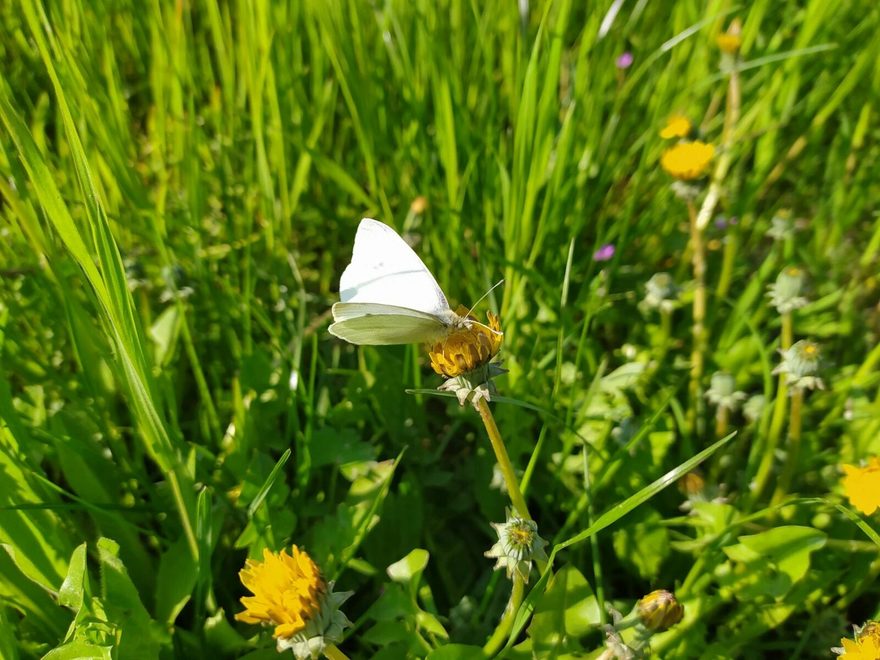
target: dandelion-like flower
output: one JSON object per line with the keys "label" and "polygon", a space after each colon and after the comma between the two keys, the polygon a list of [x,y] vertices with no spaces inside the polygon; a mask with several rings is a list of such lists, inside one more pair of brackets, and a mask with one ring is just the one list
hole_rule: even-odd
{"label": "dandelion-like flower", "polygon": [[864,468],[852,465],[841,465],[845,474],[842,484],[845,495],[854,507],[866,515],[870,515],[880,507],[880,457],[872,457]]}
{"label": "dandelion-like flower", "polygon": [[666,590],[655,590],[638,601],[637,610],[640,621],[649,630],[655,632],[664,631],[680,622],[684,615],[684,608],[672,593]]}
{"label": "dandelion-like flower", "polygon": [[663,129],[659,132],[659,136],[664,139],[683,138],[687,137],[690,133],[692,129],[692,123],[688,117],[681,115],[671,115]]}
{"label": "dandelion-like flower", "polygon": [[786,384],[793,390],[818,389],[824,389],[824,383],[818,375],[821,364],[821,352],[819,346],[815,342],[804,340],[797,341],[788,349],[780,352],[782,356],[782,362],[774,369],[773,374],[786,374]]}
{"label": "dandelion-like flower", "polygon": [[845,638],[841,639],[842,646],[830,649],[835,653],[850,660],[877,660],[880,656],[880,623],[870,621],[860,628],[854,626],[854,639]]}
{"label": "dandelion-like flower", "polygon": [[691,180],[696,179],[706,174],[716,151],[713,145],[698,140],[691,142],[681,142],[664,151],[660,160],[661,167],[669,174],[679,180]]}
{"label": "dandelion-like flower", "polygon": [[333,593],[333,584],[325,581],[318,567],[308,554],[294,545],[290,554],[283,550],[277,554],[264,548],[262,561],[248,559],[244,569],[239,573],[242,583],[253,595],[240,598],[245,610],[235,615],[237,620],[247,623],[274,626],[273,635],[276,639],[278,652],[290,649],[298,660],[319,658],[327,645],[341,642],[343,629],[352,624],[338,608],[353,592]]}
{"label": "dandelion-like flower", "polygon": [[491,523],[500,538],[484,556],[497,559],[495,566],[496,570],[504,568],[510,580],[516,574],[527,584],[533,560],[546,561],[547,557],[544,548],[548,543],[538,535],[535,521],[513,516],[508,509],[505,523]]}
{"label": "dandelion-like flower", "polygon": [[[430,346],[427,353],[434,371],[448,379],[439,389],[455,393],[462,405],[470,398],[476,401],[480,396],[489,399],[492,391],[491,378],[505,372],[498,365],[490,363],[500,350],[503,340],[503,334],[498,316],[490,312],[487,314],[488,324],[481,323],[471,316],[467,317],[468,321],[443,339]],[[460,308],[459,314],[465,316],[468,310]]]}
{"label": "dandelion-like flower", "polygon": [[740,404],[748,396],[743,392],[737,391],[735,380],[729,373],[723,372],[716,372],[711,376],[710,387],[706,392],[706,396],[709,401],[720,408],[724,408],[732,412],[738,409]]}
{"label": "dandelion-like flower", "polygon": [[768,291],[770,302],[780,314],[788,313],[806,305],[808,301],[802,294],[806,283],[806,274],[802,269],[796,266],[789,266],[780,273],[774,284],[769,286]]}

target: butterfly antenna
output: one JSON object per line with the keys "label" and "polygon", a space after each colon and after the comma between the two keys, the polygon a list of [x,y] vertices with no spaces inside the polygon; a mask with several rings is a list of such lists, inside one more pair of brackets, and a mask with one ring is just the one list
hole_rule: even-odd
{"label": "butterfly antenna", "polygon": [[[472,306],[464,316],[464,318],[468,318],[476,307],[481,302],[495,289],[504,283],[504,279],[501,279],[482,295]],[[494,333],[496,331],[490,328],[483,323],[476,321],[472,321],[475,323],[482,326],[487,329]]]}

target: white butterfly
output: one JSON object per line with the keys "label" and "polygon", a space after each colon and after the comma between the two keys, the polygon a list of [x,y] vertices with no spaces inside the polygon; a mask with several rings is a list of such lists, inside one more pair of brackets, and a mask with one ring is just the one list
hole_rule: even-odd
{"label": "white butterfly", "polygon": [[443,338],[455,329],[468,325],[471,321],[453,312],[445,296],[433,276],[418,256],[396,232],[385,224],[370,218],[363,218],[359,224],[355,238],[352,260],[340,278],[340,301],[332,306],[334,322],[329,328],[330,333],[351,343],[363,345],[377,345],[419,343],[431,343]]}

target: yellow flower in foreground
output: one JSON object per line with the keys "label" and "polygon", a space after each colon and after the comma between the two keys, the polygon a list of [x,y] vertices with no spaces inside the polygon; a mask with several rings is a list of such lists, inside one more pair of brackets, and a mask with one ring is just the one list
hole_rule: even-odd
{"label": "yellow flower in foreground", "polygon": [[687,137],[690,133],[692,126],[691,121],[686,117],[682,115],[673,115],[668,119],[665,127],[660,131],[659,136],[664,139],[681,138]]}
{"label": "yellow flower in foreground", "polygon": [[[844,657],[848,660],[880,660],[880,637],[871,634],[863,635],[857,635],[855,640],[851,640],[847,638],[842,639],[841,642],[843,647],[840,656]],[[836,651],[840,652],[840,648]]]}
{"label": "yellow flower in foreground", "polygon": [[681,180],[691,180],[700,177],[706,173],[714,156],[715,150],[712,145],[699,141],[683,142],[675,145],[664,151],[660,160],[661,167],[670,175]]}
{"label": "yellow flower in foreground", "polygon": [[845,474],[842,484],[846,496],[854,507],[866,515],[872,514],[880,505],[880,457],[872,457],[865,468],[851,465],[843,465],[842,468]]}
{"label": "yellow flower in foreground", "polygon": [[339,607],[353,592],[333,593],[333,583],[324,580],[318,567],[308,554],[299,550],[294,544],[291,555],[283,550],[276,554],[264,548],[262,561],[247,559],[245,568],[239,573],[242,583],[255,595],[241,598],[246,610],[235,615],[235,619],[248,623],[274,626],[277,652],[291,650],[296,660],[317,660],[342,640],[343,632],[351,623]]}
{"label": "yellow flower in foreground", "polygon": [[320,611],[322,596],[327,592],[327,586],[317,566],[309,556],[294,545],[290,555],[284,550],[276,554],[264,548],[262,562],[248,559],[245,567],[239,574],[243,585],[252,592],[253,596],[240,598],[246,610],[235,615],[235,619],[248,623],[270,624],[275,626],[274,634],[275,638],[288,638],[305,629],[307,622]]}
{"label": "yellow flower in foreground", "polygon": [[[489,311],[487,325],[478,322],[470,316],[471,322],[452,332],[443,340],[435,343],[429,347],[428,353],[433,371],[448,378],[455,378],[473,371],[487,364],[499,352],[503,339],[499,318]],[[459,310],[464,313],[468,310]]]}

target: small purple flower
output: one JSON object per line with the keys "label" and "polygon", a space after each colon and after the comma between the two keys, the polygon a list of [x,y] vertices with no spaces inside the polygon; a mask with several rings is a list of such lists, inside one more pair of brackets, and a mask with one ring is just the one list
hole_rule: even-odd
{"label": "small purple flower", "polygon": [[614,256],[615,252],[615,246],[612,244],[605,244],[596,251],[593,256],[593,260],[599,262],[603,262],[608,261]]}
{"label": "small purple flower", "polygon": [[632,53],[628,51],[625,51],[616,58],[616,67],[619,69],[624,70],[628,68],[632,65],[634,59]]}
{"label": "small purple flower", "polygon": [[738,223],[738,219],[736,216],[726,217],[720,214],[715,220],[714,224],[717,229],[723,230],[730,226],[736,225]]}

